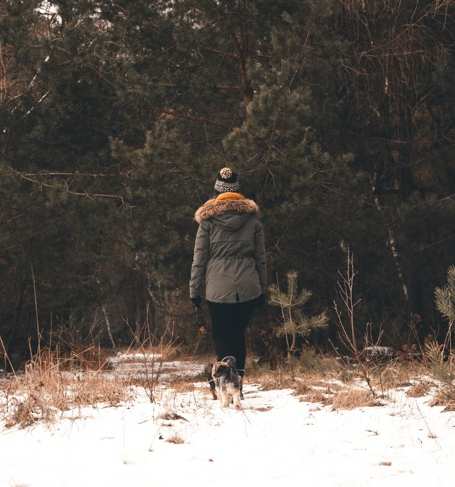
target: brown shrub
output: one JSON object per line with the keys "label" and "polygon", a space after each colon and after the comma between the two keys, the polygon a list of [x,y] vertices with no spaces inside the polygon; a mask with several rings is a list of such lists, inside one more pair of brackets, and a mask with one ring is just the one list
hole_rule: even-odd
{"label": "brown shrub", "polygon": [[455,411],[455,386],[446,386],[439,389],[439,390],[429,405],[433,406],[445,406],[444,411]]}
{"label": "brown shrub", "polygon": [[406,395],[409,397],[421,397],[426,395],[430,390],[432,386],[431,382],[426,381],[422,381],[414,385],[409,389],[407,390]]}
{"label": "brown shrub", "polygon": [[66,360],[60,358],[54,353],[48,351],[35,358],[26,365],[24,373],[15,375],[10,382],[10,388],[5,396],[5,401],[0,411],[0,415],[4,420],[6,426],[11,427],[15,425],[26,427],[38,421],[53,421],[59,413],[74,407],[104,403],[114,406],[131,397],[131,389],[121,380],[98,371],[79,372],[75,373],[62,370],[62,364],[66,369]]}
{"label": "brown shrub", "polygon": [[382,405],[373,396],[370,391],[358,389],[354,389],[344,390],[340,391],[335,394],[332,399],[332,404],[334,409],[354,409],[360,407],[366,407],[377,406]]}
{"label": "brown shrub", "polygon": [[273,371],[263,371],[257,370],[252,374],[248,374],[248,379],[259,383],[262,390],[287,389],[293,389],[295,385],[295,380],[288,371],[282,369],[278,369]]}
{"label": "brown shrub", "polygon": [[320,403],[326,405],[330,404],[331,402],[331,398],[324,394],[322,391],[318,390],[312,390],[306,394],[302,396],[300,400],[303,402]]}
{"label": "brown shrub", "polygon": [[181,444],[185,443],[184,439],[180,436],[177,434],[175,434],[171,436],[166,440],[168,443],[177,444]]}

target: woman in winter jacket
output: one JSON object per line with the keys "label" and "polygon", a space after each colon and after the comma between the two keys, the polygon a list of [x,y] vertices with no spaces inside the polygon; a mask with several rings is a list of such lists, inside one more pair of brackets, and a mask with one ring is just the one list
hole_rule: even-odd
{"label": "woman in winter jacket", "polygon": [[199,226],[195,243],[190,284],[190,297],[194,305],[200,306],[205,292],[212,323],[212,334],[218,361],[231,354],[236,358],[239,375],[244,375],[246,350],[245,343],[245,332],[256,306],[265,301],[267,283],[265,249],[263,226],[259,219],[259,208],[253,200],[245,198],[240,192],[238,175],[229,168],[222,168],[215,183],[215,197],[204,204],[195,212],[195,219]]}

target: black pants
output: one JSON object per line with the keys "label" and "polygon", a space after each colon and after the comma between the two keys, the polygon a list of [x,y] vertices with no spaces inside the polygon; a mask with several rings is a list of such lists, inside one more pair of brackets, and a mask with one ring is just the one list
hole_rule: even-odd
{"label": "black pants", "polygon": [[246,329],[253,315],[254,310],[257,305],[257,300],[240,303],[220,303],[208,302],[212,325],[212,335],[218,361],[229,355],[236,357],[238,373],[243,376],[245,367],[246,350],[245,335]]}

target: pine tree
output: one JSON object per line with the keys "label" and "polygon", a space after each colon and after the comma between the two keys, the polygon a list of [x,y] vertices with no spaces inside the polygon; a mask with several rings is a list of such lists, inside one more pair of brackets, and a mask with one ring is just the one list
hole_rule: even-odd
{"label": "pine tree", "polygon": [[283,324],[277,328],[276,333],[278,337],[284,336],[286,340],[287,356],[289,363],[297,351],[297,336],[307,337],[313,329],[328,327],[328,318],[325,312],[319,314],[311,317],[304,314],[302,309],[308,302],[312,296],[312,292],[306,289],[298,290],[298,275],[296,271],[287,272],[287,292],[282,292],[276,284],[269,288],[270,296],[270,304],[281,308]]}
{"label": "pine tree", "polygon": [[444,350],[447,345],[449,346],[449,351],[452,352],[452,337],[453,327],[455,323],[455,266],[450,266],[447,273],[447,285],[443,287],[437,287],[435,290],[435,299],[436,307],[448,322],[448,329],[444,344]]}
{"label": "pine tree", "polygon": [[[329,69],[324,62],[318,62],[319,58],[311,46],[304,46],[307,35],[306,26],[287,17],[286,27],[272,30],[269,59],[255,62],[250,68],[255,89],[254,98],[248,106],[246,119],[240,127],[233,129],[224,141],[225,154],[240,169],[247,192],[255,195],[264,211],[271,268],[280,272],[286,272],[291,261],[297,267],[306,267],[310,281],[319,289],[323,288],[321,268],[324,264],[316,259],[308,259],[311,254],[323,255],[336,245],[341,236],[349,240],[351,216],[358,212],[362,199],[354,195],[360,192],[363,184],[361,177],[356,178],[351,167],[351,158],[350,154],[332,155],[321,144],[320,135],[324,130],[318,99],[311,88],[313,76],[321,75],[327,80]],[[327,119],[325,129],[330,123]]]}

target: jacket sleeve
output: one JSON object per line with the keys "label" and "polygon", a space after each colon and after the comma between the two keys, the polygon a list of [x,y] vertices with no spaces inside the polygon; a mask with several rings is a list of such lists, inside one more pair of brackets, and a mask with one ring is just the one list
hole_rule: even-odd
{"label": "jacket sleeve", "polygon": [[189,286],[190,290],[190,298],[202,297],[203,291],[203,287],[205,280],[205,273],[209,255],[209,232],[207,222],[202,222],[199,226],[196,237],[195,242],[192,266],[191,271],[191,277]]}
{"label": "jacket sleeve", "polygon": [[262,223],[258,219],[255,234],[255,256],[256,268],[258,272],[263,295],[267,295],[267,276],[266,259],[265,242],[264,231]]}

